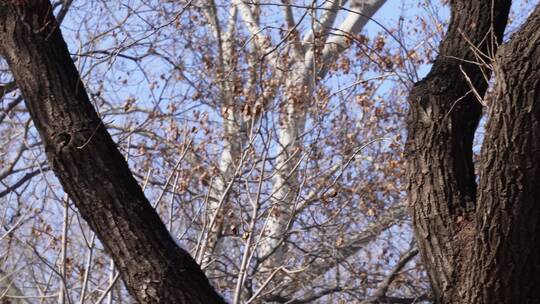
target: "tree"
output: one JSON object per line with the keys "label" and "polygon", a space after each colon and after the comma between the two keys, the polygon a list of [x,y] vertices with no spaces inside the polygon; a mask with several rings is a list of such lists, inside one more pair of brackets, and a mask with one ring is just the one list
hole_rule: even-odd
{"label": "tree", "polygon": [[[407,124],[409,132],[406,149],[408,160],[408,197],[418,246],[431,281],[436,303],[539,303],[540,292],[537,286],[540,275],[540,250],[537,245],[540,233],[538,199],[540,195],[538,184],[540,153],[538,148],[539,136],[540,44],[540,5],[536,8],[522,28],[505,44],[499,48],[507,22],[511,1],[451,1],[452,17],[447,34],[440,46],[439,55],[427,77],[415,85],[410,95],[410,111]],[[477,186],[473,153],[473,137],[481,116],[485,96],[491,74],[496,77],[495,94],[489,104],[488,123],[478,167],[480,181]]]}
{"label": "tree", "polygon": [[[295,218],[294,214],[302,211],[304,204],[297,202],[300,190],[297,167],[301,162],[303,140],[302,135],[309,116],[308,108],[314,104],[316,84],[328,74],[331,65],[348,47],[348,40],[359,34],[370,19],[385,2],[384,0],[369,0],[365,1],[351,1],[350,10],[343,22],[335,25],[338,12],[348,1],[334,1],[324,3],[323,14],[302,39],[297,29],[298,25],[293,12],[293,5],[286,1],[283,10],[287,33],[284,40],[291,40],[292,44],[285,52],[288,56],[280,57],[277,48],[260,28],[259,11],[251,9],[248,4],[241,1],[232,1],[226,32],[220,24],[215,1],[206,1],[204,8],[205,16],[212,28],[212,32],[218,43],[218,76],[220,80],[220,95],[222,110],[224,117],[225,143],[220,158],[220,177],[216,181],[211,196],[216,198],[210,207],[213,223],[211,233],[202,251],[201,263],[205,269],[213,255],[224,225],[232,223],[226,223],[222,205],[226,199],[227,182],[234,178],[233,168],[248,140],[249,126],[259,119],[256,113],[275,104],[279,104],[280,118],[280,125],[278,137],[279,149],[276,164],[276,173],[273,178],[271,204],[267,223],[263,232],[263,241],[258,253],[267,271],[275,270],[283,260],[287,249],[285,245],[291,225]],[[260,94],[252,99],[253,112],[250,119],[242,119],[242,113],[249,102],[242,107],[233,90],[233,85],[228,78],[240,77],[234,74],[234,64],[237,54],[233,55],[233,38],[236,30],[235,21],[238,11],[243,19],[249,32],[253,38],[253,51],[246,59],[253,70],[260,65],[259,60],[267,63],[269,71],[275,80],[272,84],[266,86]],[[256,90],[258,72],[248,79],[247,92]],[[330,29],[336,26],[340,35],[331,35]],[[284,94],[278,98],[276,93],[280,89],[284,90]],[[233,60],[224,60],[232,56]]]}
{"label": "tree", "polygon": [[82,215],[112,256],[131,294],[141,303],[219,303],[224,302],[210,285],[203,273],[188,253],[178,246],[134,179],[124,158],[119,151],[93,107],[87,95],[52,12],[50,1],[0,3],[0,51],[8,62],[17,83],[22,92],[34,123],[43,140],[49,161],[56,175]]}

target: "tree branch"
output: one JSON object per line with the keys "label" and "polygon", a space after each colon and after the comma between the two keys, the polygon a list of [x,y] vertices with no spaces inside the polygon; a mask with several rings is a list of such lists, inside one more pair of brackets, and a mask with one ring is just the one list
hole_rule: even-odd
{"label": "tree branch", "polygon": [[0,52],[5,58],[24,97],[31,117],[43,141],[50,165],[67,193],[113,259],[130,293],[141,303],[224,303],[223,299],[216,293],[199,267],[188,253],[178,246],[134,179],[126,161],[109,134],[89,99],[52,12],[50,1],[42,0],[6,2],[0,3]]}
{"label": "tree branch", "polygon": [[[345,19],[338,28],[338,33],[346,33],[353,36],[358,34],[371,19],[372,17],[387,0],[358,0],[351,3],[351,8]],[[329,37],[325,39],[324,47],[322,51],[322,63],[321,68],[318,73],[318,77],[323,78],[325,77],[329,67],[328,63],[336,60],[342,52],[343,52],[348,48],[349,44],[347,36],[343,35],[329,35]],[[310,57],[306,57],[305,63],[309,64],[313,61]],[[313,56],[313,52],[307,52],[312,56]]]}

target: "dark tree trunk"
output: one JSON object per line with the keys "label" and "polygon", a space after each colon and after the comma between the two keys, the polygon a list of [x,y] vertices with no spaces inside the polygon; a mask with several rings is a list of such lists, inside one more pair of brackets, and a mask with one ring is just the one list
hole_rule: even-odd
{"label": "dark tree trunk", "polygon": [[476,214],[474,250],[468,266],[469,272],[468,281],[483,288],[466,288],[466,303],[540,303],[540,51],[540,4],[520,31],[514,35],[509,43],[501,47],[496,60],[495,71],[497,82],[495,103],[490,107],[489,121],[481,157],[479,193]]}
{"label": "dark tree trunk", "polygon": [[223,303],[222,298],[215,292],[199,267],[189,254],[177,246],[156,212],[151,206],[89,100],[54,17],[49,1],[43,0],[0,1],[0,51],[7,61],[24,98],[33,121],[42,138],[51,167],[81,214],[95,232],[115,262],[130,293],[141,303]]}
{"label": "dark tree trunk", "polygon": [[482,107],[475,94],[483,96],[488,86],[487,79],[489,72],[475,64],[479,59],[488,60],[476,51],[492,56],[503,35],[507,20],[511,1],[473,0],[462,1],[451,1],[452,15],[447,34],[440,47],[440,53],[427,77],[415,85],[410,94],[410,110],[408,120],[408,139],[406,149],[408,159],[407,172],[409,180],[408,196],[418,245],[431,281],[435,297],[441,303],[452,303],[456,298],[455,289],[463,279],[461,268],[464,257],[463,247],[470,244],[467,233],[470,213],[474,210],[476,202],[476,187],[472,148],[474,134],[482,112]]}
{"label": "dark tree trunk", "polygon": [[[431,281],[437,303],[483,304],[494,303],[540,303],[540,267],[539,224],[540,206],[536,203],[540,198],[540,88],[540,31],[539,8],[535,12],[521,31],[513,37],[510,43],[499,50],[495,64],[486,57],[493,57],[504,33],[511,1],[474,0],[460,1],[451,1],[452,17],[447,34],[441,45],[439,55],[427,77],[415,85],[410,96],[410,111],[408,119],[407,164],[409,183],[408,194],[418,246]],[[497,97],[490,109],[489,123],[482,153],[480,187],[476,185],[472,154],[473,137],[481,114],[481,105],[476,96],[484,97],[490,73],[488,66],[492,64],[496,67],[497,83]]]}

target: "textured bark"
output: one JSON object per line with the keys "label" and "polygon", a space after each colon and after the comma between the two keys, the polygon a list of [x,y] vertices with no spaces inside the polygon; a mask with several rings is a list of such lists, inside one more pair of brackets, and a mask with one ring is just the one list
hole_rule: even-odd
{"label": "textured bark", "polygon": [[142,190],[133,177],[128,166],[90,102],[52,13],[50,2],[42,0],[26,1],[0,1],[0,51],[7,61],[24,98],[33,121],[42,138],[50,165],[83,217],[89,224],[114,260],[130,293],[141,303],[219,303],[224,302],[211,286],[199,267],[186,251],[177,246],[156,212],[145,197]]}
{"label": "textured bark", "polygon": [[[514,35],[509,43],[501,48],[497,57],[496,73],[497,77],[496,101],[490,109],[489,121],[482,153],[478,202],[475,245],[471,261],[468,265],[469,273],[465,303],[540,303],[540,207],[538,203],[540,198],[540,9],[539,5],[523,28]],[[482,288],[469,288],[475,286],[482,286]]]}
{"label": "textured bark", "polygon": [[[504,32],[511,1],[474,0],[470,1],[451,1],[452,17],[448,32],[440,48],[440,54],[427,77],[415,85],[410,95],[410,111],[407,124],[409,133],[407,147],[409,187],[408,194],[417,242],[430,278],[437,303],[540,303],[540,249],[537,245],[539,232],[538,219],[540,212],[537,202],[540,192],[538,181],[540,177],[540,109],[537,105],[540,101],[540,7],[536,10],[519,33],[499,51],[494,64],[497,77],[497,97],[491,109],[481,157],[480,186],[476,186],[472,154],[472,141],[481,113],[481,105],[474,94],[485,95],[489,73],[472,62],[479,61],[472,49],[493,56]],[[491,32],[497,38],[491,39]]]}

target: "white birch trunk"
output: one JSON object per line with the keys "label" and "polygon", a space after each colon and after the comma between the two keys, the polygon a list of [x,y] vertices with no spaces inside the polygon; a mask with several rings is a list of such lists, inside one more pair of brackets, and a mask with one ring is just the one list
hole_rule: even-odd
{"label": "white birch trunk", "polygon": [[[298,189],[297,180],[297,168],[302,155],[302,141],[300,137],[304,129],[307,117],[306,112],[309,101],[309,97],[313,95],[313,89],[306,74],[294,74],[287,80],[285,96],[286,100],[282,106],[281,123],[278,140],[278,152],[276,166],[277,171],[273,179],[272,195],[268,218],[263,234],[265,238],[261,245],[260,258],[265,258],[272,254],[271,264],[280,263],[285,252],[284,246],[280,246],[284,239],[294,215],[295,203]],[[265,267],[269,270],[276,265],[267,265],[271,267]]]}
{"label": "white birch trunk", "polygon": [[[322,58],[315,58],[314,43],[308,48],[303,62],[293,64],[293,71],[302,71],[298,74],[293,74],[286,86],[286,100],[282,105],[281,127],[279,135],[279,148],[277,160],[277,172],[274,178],[273,195],[267,223],[263,234],[265,238],[258,255],[263,258],[273,255],[263,267],[269,270],[278,267],[282,264],[285,257],[286,247],[281,245],[287,237],[287,233],[295,212],[295,203],[298,192],[296,168],[302,152],[302,142],[300,137],[303,132],[307,117],[307,109],[313,97],[315,82],[313,78],[321,79],[325,77],[328,71],[328,63],[337,59],[341,53],[347,49],[347,43],[343,33],[354,35],[358,34],[386,0],[356,0],[351,3],[351,11],[339,27],[339,36],[327,36],[322,53]],[[323,17],[324,25],[330,20],[335,20],[335,10],[329,10],[327,15]]]}
{"label": "white birch trunk", "polygon": [[207,271],[207,275],[211,271],[212,267],[208,267],[211,262],[216,251],[224,229],[227,222],[226,218],[228,215],[223,211],[232,209],[226,195],[225,200],[220,209],[220,199],[227,190],[227,186],[234,177],[235,169],[238,164],[234,161],[238,159],[242,152],[243,143],[241,127],[238,122],[238,117],[231,108],[230,114],[224,114],[223,126],[224,132],[224,137],[223,139],[224,145],[219,162],[219,168],[221,176],[217,177],[210,189],[210,199],[208,203],[208,218],[207,223],[209,223],[211,218],[217,216],[212,227],[206,227],[210,230],[206,242],[206,246],[201,263],[201,267]]}
{"label": "white birch trunk", "polygon": [[211,275],[213,267],[209,267],[219,244],[226,221],[226,214],[222,211],[230,209],[227,198],[225,198],[225,203],[220,205],[220,200],[227,188],[227,186],[234,177],[235,168],[236,165],[235,161],[241,155],[245,139],[245,135],[240,117],[240,110],[235,102],[235,98],[233,90],[233,82],[235,76],[233,72],[233,42],[235,33],[236,11],[236,7],[231,7],[231,13],[227,28],[227,32],[223,33],[217,19],[215,3],[209,0],[209,9],[206,11],[207,19],[209,19],[218,43],[220,74],[217,79],[220,81],[220,94],[221,112],[223,120],[223,147],[218,164],[220,175],[216,178],[211,186],[209,195],[207,223],[215,216],[215,220],[212,226],[206,228],[210,230],[207,235],[205,242],[204,251],[200,263],[202,268],[206,271],[207,275]]}

